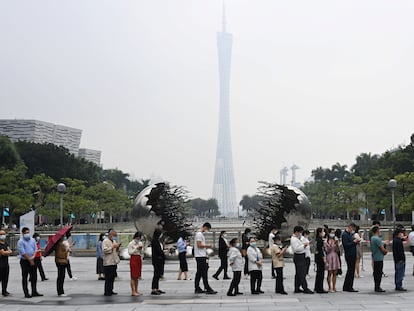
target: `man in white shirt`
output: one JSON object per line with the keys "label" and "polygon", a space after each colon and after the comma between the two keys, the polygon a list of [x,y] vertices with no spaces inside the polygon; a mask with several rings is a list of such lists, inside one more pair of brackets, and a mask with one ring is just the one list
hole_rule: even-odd
{"label": "man in white shirt", "polygon": [[[197,265],[197,269],[195,277],[195,293],[217,294],[217,291],[215,291],[209,286],[208,281],[208,270],[209,266],[208,265],[207,248],[212,248],[212,245],[205,243],[205,238],[203,233],[209,231],[211,228],[211,224],[207,222],[203,224],[201,230],[197,232],[195,236],[194,251],[194,256],[196,260]],[[203,279],[203,283],[205,290],[202,290],[199,285],[201,277]]]}
{"label": "man in white shirt", "polygon": [[[275,237],[277,230],[278,229],[274,226],[272,226],[270,232],[268,236],[268,240],[269,252],[272,247],[274,243],[273,237],[274,238]],[[272,279],[275,279],[276,277],[274,268],[273,264],[273,260],[271,266],[271,275]]]}
{"label": "man in white shirt", "polygon": [[[408,236],[408,239],[410,247],[410,251],[413,255],[414,257],[414,225],[411,226],[411,231]],[[414,264],[413,266],[413,277],[414,275]]]}
{"label": "man in white shirt", "polygon": [[[309,243],[303,243],[301,240],[303,230],[304,231],[303,227],[299,226],[295,226],[293,234],[291,237],[290,244],[292,248],[294,255],[293,259],[295,266],[295,276],[294,289],[295,287],[294,293],[300,293],[302,292],[306,294],[313,294],[314,292],[309,289],[307,284],[306,277],[306,269],[305,250],[309,245]],[[302,289],[299,288],[302,287]]]}

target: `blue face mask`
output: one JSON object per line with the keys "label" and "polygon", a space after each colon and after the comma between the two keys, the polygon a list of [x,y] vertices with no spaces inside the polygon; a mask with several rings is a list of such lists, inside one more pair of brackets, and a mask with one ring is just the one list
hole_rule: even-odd
{"label": "blue face mask", "polygon": [[30,236],[31,238],[30,234],[24,234],[23,237],[25,240],[30,240]]}
{"label": "blue face mask", "polygon": [[255,247],[256,247],[256,242],[252,242],[251,241],[250,246]]}

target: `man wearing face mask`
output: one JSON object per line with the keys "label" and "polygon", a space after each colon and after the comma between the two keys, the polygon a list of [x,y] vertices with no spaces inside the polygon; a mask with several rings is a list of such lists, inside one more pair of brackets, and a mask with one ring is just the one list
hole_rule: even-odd
{"label": "man wearing face mask", "polygon": [[395,271],[395,291],[407,291],[402,285],[404,277],[405,271],[405,266],[406,260],[405,256],[403,243],[404,237],[404,232],[400,229],[397,228],[394,233],[393,244],[392,243],[393,256]]}
{"label": "man wearing face mask", "polygon": [[9,267],[8,258],[12,253],[12,251],[6,241],[6,232],[2,230],[0,230],[0,281],[2,284],[2,295],[6,297],[10,295],[10,294],[7,290],[8,281],[9,277]]}
{"label": "man wearing face mask", "polygon": [[[21,231],[22,235],[17,244],[19,252],[20,264],[22,272],[22,285],[25,298],[37,297],[38,296],[44,296],[37,292],[37,271],[34,260],[37,249],[36,242],[30,235],[30,229],[24,226]],[[31,284],[32,292],[33,293],[29,294],[28,289],[28,281],[27,279],[29,275]]]}
{"label": "man wearing face mask", "polygon": [[361,240],[354,238],[354,235],[356,227],[355,223],[351,223],[345,230],[342,235],[342,242],[344,250],[346,263],[347,263],[347,271],[343,285],[343,291],[352,292],[359,292],[353,288],[353,286],[355,271],[356,258],[357,254],[356,250],[356,246]]}
{"label": "man wearing face mask", "polygon": [[117,232],[113,229],[109,229],[108,234],[108,238],[103,241],[102,244],[103,261],[105,278],[105,288],[104,295],[107,296],[117,295],[117,293],[113,291],[114,282],[116,275],[117,265],[120,261],[118,254],[121,244],[116,242],[117,236]]}
{"label": "man wearing face mask", "polygon": [[[314,292],[309,289],[306,279],[306,261],[305,256],[306,248],[309,247],[309,243],[307,242],[304,243],[301,239],[302,237],[302,232],[304,231],[303,227],[299,226],[295,226],[293,234],[291,237],[290,244],[292,248],[294,255],[293,259],[295,266],[295,276],[294,289],[295,287],[294,293],[300,293],[302,292],[306,294],[313,294]],[[302,287],[302,289],[299,288]]]}
{"label": "man wearing face mask", "polygon": [[[195,293],[217,294],[217,291],[213,290],[210,286],[208,282],[208,270],[209,266],[208,264],[207,249],[213,246],[209,244],[206,244],[205,240],[204,233],[209,231],[211,228],[211,224],[207,221],[196,234],[195,237],[194,251],[194,255],[196,260],[197,268],[195,278]],[[204,291],[200,286],[200,280],[203,279]]]}

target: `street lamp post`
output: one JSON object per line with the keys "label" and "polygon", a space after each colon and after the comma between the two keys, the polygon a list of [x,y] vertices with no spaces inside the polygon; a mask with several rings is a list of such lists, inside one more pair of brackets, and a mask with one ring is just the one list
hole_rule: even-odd
{"label": "street lamp post", "polygon": [[59,183],[57,186],[57,191],[59,192],[60,196],[60,226],[63,227],[63,196],[66,191],[66,185],[63,183]]}
{"label": "street lamp post", "polygon": [[397,181],[394,179],[390,179],[388,183],[389,188],[391,189],[392,199],[392,212],[393,228],[395,231],[395,223],[396,219],[395,210],[395,190],[397,186]]}

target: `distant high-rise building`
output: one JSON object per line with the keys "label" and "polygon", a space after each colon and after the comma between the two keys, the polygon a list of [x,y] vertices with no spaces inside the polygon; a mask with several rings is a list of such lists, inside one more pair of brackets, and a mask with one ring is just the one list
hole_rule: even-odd
{"label": "distant high-rise building", "polygon": [[98,165],[100,165],[101,155],[101,151],[91,149],[81,148],[80,147],[78,156],[85,159]]}
{"label": "distant high-rise building", "polygon": [[220,96],[219,123],[217,147],[215,169],[215,173],[213,187],[213,196],[217,201],[221,215],[226,216],[233,216],[237,215],[238,209],[238,205],[236,200],[234,176],[233,169],[232,150],[230,124],[229,99],[230,75],[232,43],[232,35],[226,31],[226,24],[225,9],[223,4],[222,31],[217,33],[218,56],[219,66]]}
{"label": "distant high-rise building", "polygon": [[13,119],[4,119],[0,121],[0,134],[7,136],[13,141],[17,141],[19,140],[37,143],[50,143],[67,148],[69,152],[77,156],[78,154],[82,130],[37,120]]}

